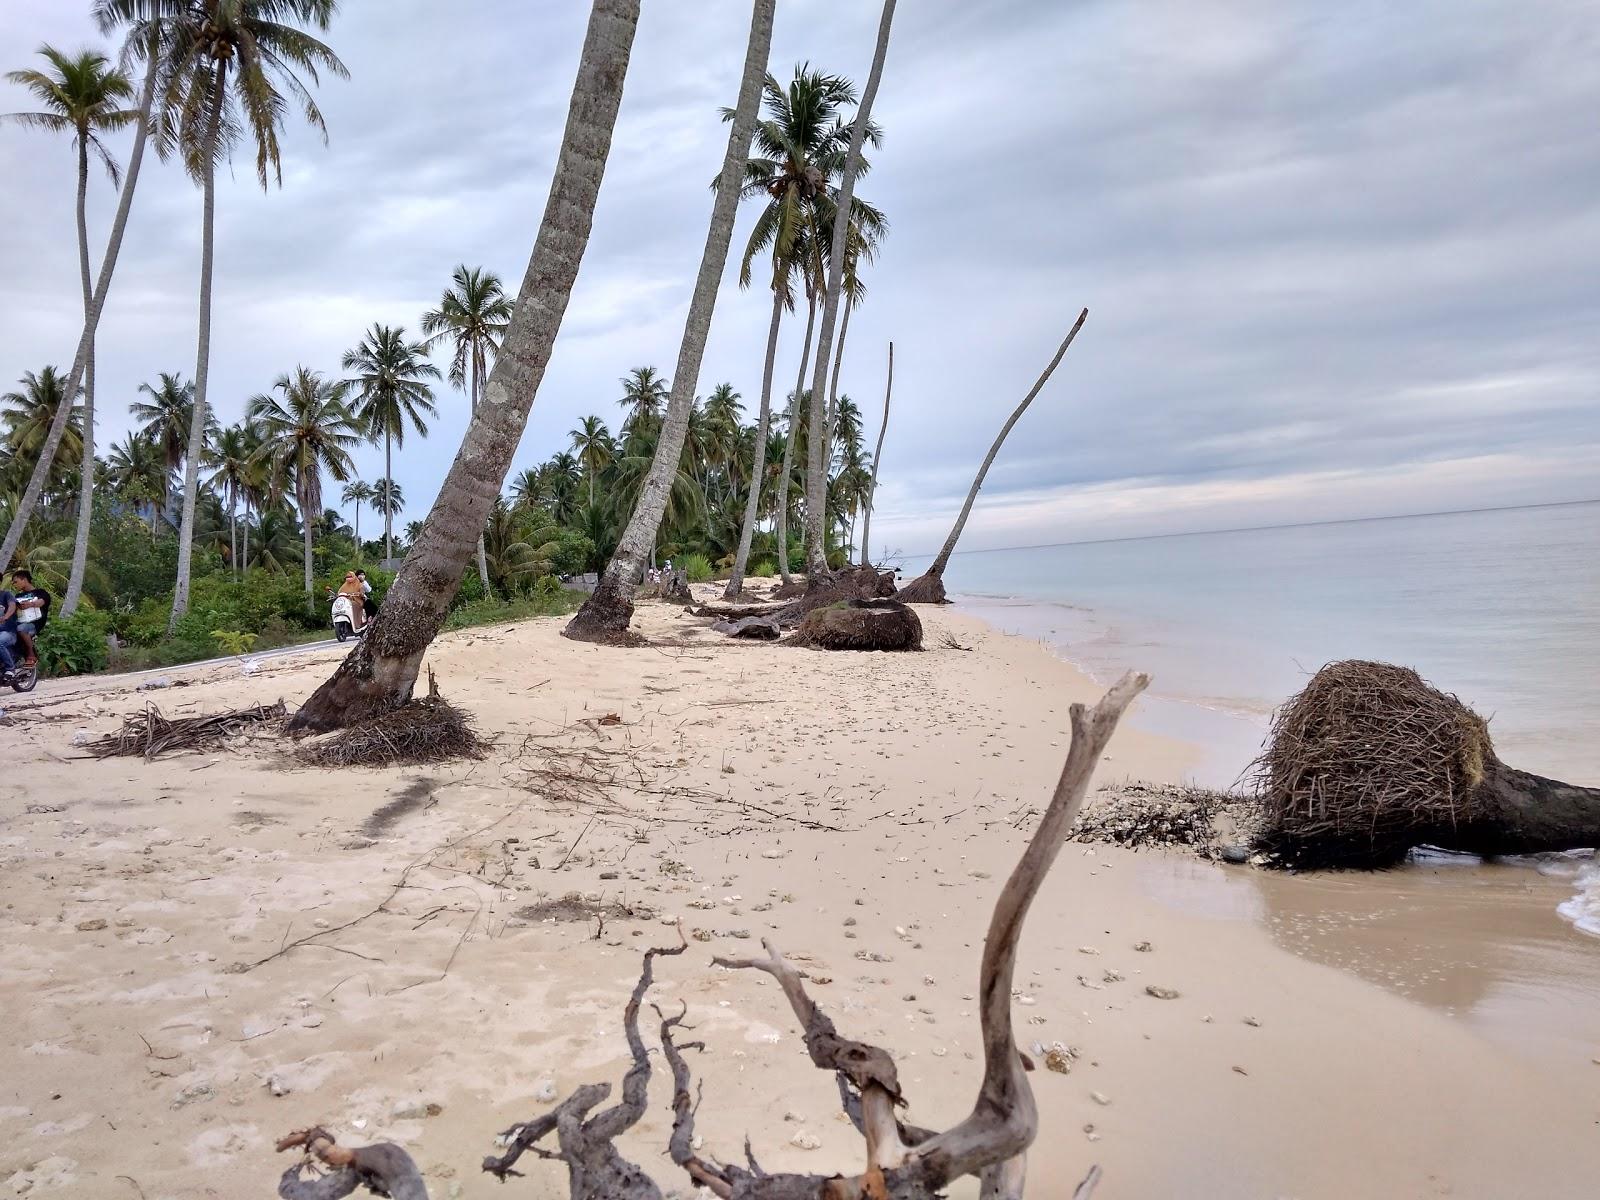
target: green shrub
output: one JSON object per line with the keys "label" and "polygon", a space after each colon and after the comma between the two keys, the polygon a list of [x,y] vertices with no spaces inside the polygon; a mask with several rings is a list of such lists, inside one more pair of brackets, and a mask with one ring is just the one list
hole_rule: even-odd
{"label": "green shrub", "polygon": [[46,674],[56,676],[84,674],[103,669],[107,664],[109,653],[106,637],[107,623],[100,613],[81,609],[70,617],[51,619],[37,639],[37,654],[41,667]]}
{"label": "green shrub", "polygon": [[746,573],[748,577],[758,577],[763,578],[775,576],[777,572],[777,563],[771,559],[762,559],[751,564]]}
{"label": "green shrub", "polygon": [[550,555],[551,570],[560,575],[572,575],[584,573],[595,558],[596,550],[593,540],[586,535],[570,529],[562,529],[555,543],[555,551]]}
{"label": "green shrub", "polygon": [[296,644],[305,636],[305,631],[274,614],[263,623],[256,641],[256,648],[263,650],[273,649]]}
{"label": "green shrub", "polygon": [[535,596],[545,599],[552,599],[560,595],[565,589],[559,578],[553,575],[546,575],[538,578],[535,582],[533,590]]}
{"label": "green shrub", "polygon": [[710,561],[702,554],[696,553],[683,556],[680,560],[676,560],[674,565],[684,572],[688,581],[692,583],[709,581],[714,573]]}
{"label": "green shrub", "polygon": [[248,653],[255,645],[258,635],[234,630],[212,630],[212,636],[221,652],[236,656]]}

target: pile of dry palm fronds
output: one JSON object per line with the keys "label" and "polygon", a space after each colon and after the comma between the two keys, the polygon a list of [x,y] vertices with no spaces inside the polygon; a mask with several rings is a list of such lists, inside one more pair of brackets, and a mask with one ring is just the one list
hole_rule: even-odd
{"label": "pile of dry palm fronds", "polygon": [[1130,782],[1102,789],[1080,815],[1069,836],[1077,842],[1114,844],[1134,849],[1149,847],[1180,847],[1196,849],[1202,857],[1213,857],[1220,843],[1234,840],[1240,820],[1253,807],[1250,799],[1197,787]]}
{"label": "pile of dry palm fronds", "polygon": [[91,757],[141,756],[147,759],[169,752],[197,752],[216,748],[244,732],[286,717],[285,704],[281,700],[271,706],[257,705],[213,714],[188,717],[168,718],[153,704],[147,705],[143,712],[126,717],[120,730],[86,744],[86,750]]}
{"label": "pile of dry palm fronds", "polygon": [[1477,815],[1474,793],[1494,755],[1486,721],[1459,700],[1428,685],[1413,669],[1352,659],[1327,665],[1276,715],[1267,746],[1256,766],[1266,837],[1279,857],[1293,866],[1382,866],[1398,861],[1412,846]]}
{"label": "pile of dry palm fronds", "polygon": [[303,762],[321,767],[417,765],[484,757],[488,743],[472,727],[466,715],[430,688],[430,694],[298,747],[296,754]]}

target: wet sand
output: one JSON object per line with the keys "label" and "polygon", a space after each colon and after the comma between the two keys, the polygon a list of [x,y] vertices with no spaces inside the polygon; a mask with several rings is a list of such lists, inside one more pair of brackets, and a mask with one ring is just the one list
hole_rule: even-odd
{"label": "wet sand", "polygon": [[[706,1088],[698,1123],[709,1153],[736,1156],[746,1133],[769,1168],[853,1172],[863,1159],[829,1079],[809,1066],[789,1011],[770,980],[711,967],[710,955],[750,953],[768,935],[818,977],[814,995],[845,1031],[895,1052],[915,1121],[940,1126],[971,1107],[977,1078],[976,965],[989,910],[1066,753],[1066,705],[1099,690],[1035,642],[1002,636],[957,611],[926,612],[932,649],[921,655],[838,655],[724,641],[670,608],[645,607],[639,621],[656,646],[628,652],[564,642],[554,620],[448,635],[429,653],[443,689],[498,739],[488,760],[441,767],[334,773],[296,767],[273,745],[147,762],[75,759],[74,733],[106,730],[149,699],[187,713],[308,694],[338,655],[170,674],[195,684],[142,696],[115,681],[41,687],[34,713],[13,711],[17,788],[0,798],[0,1012],[0,1194],[187,1199],[270,1194],[282,1165],[270,1143],[288,1129],[320,1120],[349,1142],[394,1138],[414,1152],[436,1197],[504,1195],[476,1166],[497,1132],[586,1081],[619,1080],[627,1062],[619,1021],[644,945],[669,943],[681,919],[690,952],[659,964],[656,1001],[684,1001],[708,1051],[693,1063]],[[1072,845],[1048,882],[1023,939],[1015,1009],[1023,1044],[1063,1042],[1080,1050],[1071,1074],[1034,1074],[1041,1121],[1029,1195],[1063,1197],[1092,1162],[1106,1170],[1101,1197],[1587,1197],[1600,1170],[1600,1046],[1593,1025],[1541,1018],[1542,1010],[1600,1009],[1594,955],[1521,883],[1480,895],[1442,870],[1434,876],[1296,878]],[[1114,739],[1102,777],[1178,780],[1194,772],[1200,751],[1135,723]],[[687,1192],[664,1159],[668,1087],[658,1073],[647,1119],[624,1144],[665,1186]],[[564,779],[577,755],[603,764],[615,782],[578,793]],[[519,1196],[563,1197],[560,1168],[533,1163]],[[604,904],[607,921],[559,919]],[[941,646],[946,630],[971,652]]]}

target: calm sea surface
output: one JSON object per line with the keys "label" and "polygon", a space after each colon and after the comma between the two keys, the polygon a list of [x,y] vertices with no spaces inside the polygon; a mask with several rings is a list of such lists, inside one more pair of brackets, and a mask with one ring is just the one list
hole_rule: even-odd
{"label": "calm sea surface", "polygon": [[[1600,785],[1600,502],[956,554],[947,572],[946,585],[959,603],[1005,630],[1046,639],[1064,656],[1105,682],[1131,667],[1153,674],[1153,694],[1218,714],[1218,722],[1187,727],[1218,746],[1212,777],[1238,773],[1270,712],[1327,661],[1357,656],[1406,664],[1487,716],[1501,756],[1516,766],[1580,783]],[[908,578],[927,564],[923,558],[906,561]]]}

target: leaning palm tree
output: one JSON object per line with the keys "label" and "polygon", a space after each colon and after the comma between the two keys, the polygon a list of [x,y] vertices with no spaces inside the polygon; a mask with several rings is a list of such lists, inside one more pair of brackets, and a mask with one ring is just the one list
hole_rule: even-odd
{"label": "leaning palm tree", "polygon": [[272,389],[281,395],[258,395],[249,402],[250,417],[260,425],[264,440],[259,454],[271,461],[276,472],[292,482],[302,525],[304,585],[309,605],[312,594],[313,530],[317,513],[322,510],[322,476],[324,471],[340,484],[350,479],[355,468],[348,449],[362,441],[360,424],[345,404],[346,385],[302,366],[276,380]]}
{"label": "leaning palm tree", "polygon": [[[51,132],[72,134],[78,158],[76,208],[80,277],[86,325],[92,314],[93,294],[86,211],[91,152],[101,162],[114,187],[120,180],[120,168],[99,134],[123,128],[137,119],[139,111],[126,107],[135,91],[127,76],[111,66],[104,56],[88,50],[71,57],[47,45],[39,50],[51,70],[17,70],[6,75],[7,80],[26,89],[42,107],[42,111],[12,114],[2,118]],[[86,565],[93,492],[94,471],[81,471],[79,506],[68,581],[60,615],[71,616],[80,602]],[[95,374],[91,337],[83,380],[83,454],[86,461],[93,460]]]}
{"label": "leaning palm tree", "polygon": [[[392,478],[392,446],[402,446],[408,421],[419,437],[427,437],[427,425],[422,416],[436,415],[429,379],[440,379],[440,371],[426,359],[426,343],[406,343],[403,329],[375,324],[357,348],[346,353],[341,361],[345,370],[356,372],[349,382],[358,389],[356,414],[374,441],[381,437],[384,445],[385,478]],[[384,534],[386,559],[393,557],[392,524],[386,513]]]}
{"label": "leaning palm tree", "polygon": [[[95,335],[119,255],[151,125],[151,117],[160,73],[153,51],[159,43],[167,12],[176,0],[96,0],[95,15],[104,32],[126,22],[132,25],[123,55],[127,59],[145,58],[148,63],[136,120],[136,132],[107,245],[73,361],[65,380],[64,391],[76,394],[86,375]],[[13,507],[11,522],[0,544],[0,571],[9,566],[34,508],[43,493],[66,429],[70,410],[63,409],[50,430],[24,490]]]}
{"label": "leaning palm tree", "polygon": [[829,575],[826,557],[826,502],[827,474],[825,456],[829,445],[824,398],[841,294],[844,284],[852,233],[850,215],[856,179],[862,168],[861,153],[869,132],[870,113],[882,76],[896,0],[884,0],[875,50],[867,81],[851,127],[849,143],[836,198],[836,213],[831,226],[831,247],[823,279],[825,288],[812,377],[805,518],[808,589],[819,587]]}
{"label": "leaning palm tree", "polygon": [[755,0],[738,98],[717,187],[707,237],[685,325],[671,391],[654,458],[639,501],[600,582],[565,629],[564,635],[582,640],[613,640],[626,637],[633,609],[633,596],[653,550],[677,475],[695,398],[695,391],[719,285],[728,254],[741,187],[741,170],[747,159],[756,122],[769,53],[775,0]]}
{"label": "leaning palm tree", "polygon": [[617,451],[609,431],[600,417],[592,415],[581,418],[579,426],[570,432],[571,447],[581,463],[588,478],[589,503],[595,503],[595,485],[599,476],[612,462]]}
{"label": "leaning palm tree", "polygon": [[295,714],[294,728],[332,728],[391,708],[410,699],[425,651],[440,628],[469,561],[471,540],[482,532],[508,470],[556,340],[589,237],[639,16],[640,0],[594,0],[544,215],[505,335],[485,387],[486,403],[475,413],[430,513],[369,631],[337,671]]}
{"label": "leaning palm tree", "polygon": [[348,504],[353,503],[355,507],[354,530],[354,537],[359,550],[362,544],[359,534],[359,524],[362,504],[370,502],[375,494],[373,486],[358,479],[346,484],[341,493],[341,501]]}
{"label": "leaning palm tree", "polygon": [[892,340],[888,346],[888,364],[883,416],[875,449],[871,461],[871,472],[863,501],[861,556],[861,565],[870,566],[872,562],[870,552],[870,524],[889,414],[892,390],[894,359]]}
{"label": "leaning palm tree", "polygon": [[339,0],[173,0],[174,13],[166,23],[158,52],[162,75],[159,149],[166,155],[178,154],[203,191],[199,320],[194,413],[189,433],[177,570],[169,629],[187,612],[198,473],[209,415],[207,394],[210,352],[216,172],[240,141],[246,141],[255,151],[257,175],[264,190],[274,178],[281,184],[280,136],[292,99],[308,123],[326,139],[326,124],[302,76],[316,84],[322,69],[344,78],[348,73],[335,52],[306,29],[327,30]]}
{"label": "leaning palm tree", "polygon": [[184,464],[189,444],[189,431],[193,423],[195,388],[193,382],[186,382],[177,374],[163,372],[158,375],[158,384],[140,383],[138,393],[148,396],[149,400],[135,400],[130,405],[130,414],[139,430],[161,449],[167,469],[176,469]]}
{"label": "leaning palm tree", "polygon": [[[423,315],[420,325],[428,340],[425,345],[430,349],[446,340],[453,345],[449,377],[452,386],[468,391],[470,413],[475,414],[513,311],[513,302],[505,293],[500,276],[479,268],[469,268],[462,264],[454,270],[451,286],[444,291],[439,306]],[[479,576],[486,593],[490,582],[483,540],[481,533],[476,544]]]}
{"label": "leaning palm tree", "polygon": [[237,510],[239,501],[245,494],[255,464],[251,461],[256,451],[244,426],[236,424],[221,430],[215,439],[208,455],[208,464],[213,470],[208,482],[211,488],[220,491],[228,511],[230,568],[236,580],[241,570],[237,531]]}
{"label": "leaning palm tree", "polygon": [[974,479],[962,508],[948,536],[934,560],[922,575],[904,585],[895,595],[905,603],[944,603],[946,598],[942,577],[972,509],[985,477],[1009,433],[1041,390],[1063,358],[1087,318],[1088,311],[1084,308],[1044,371],[1002,427]]}

